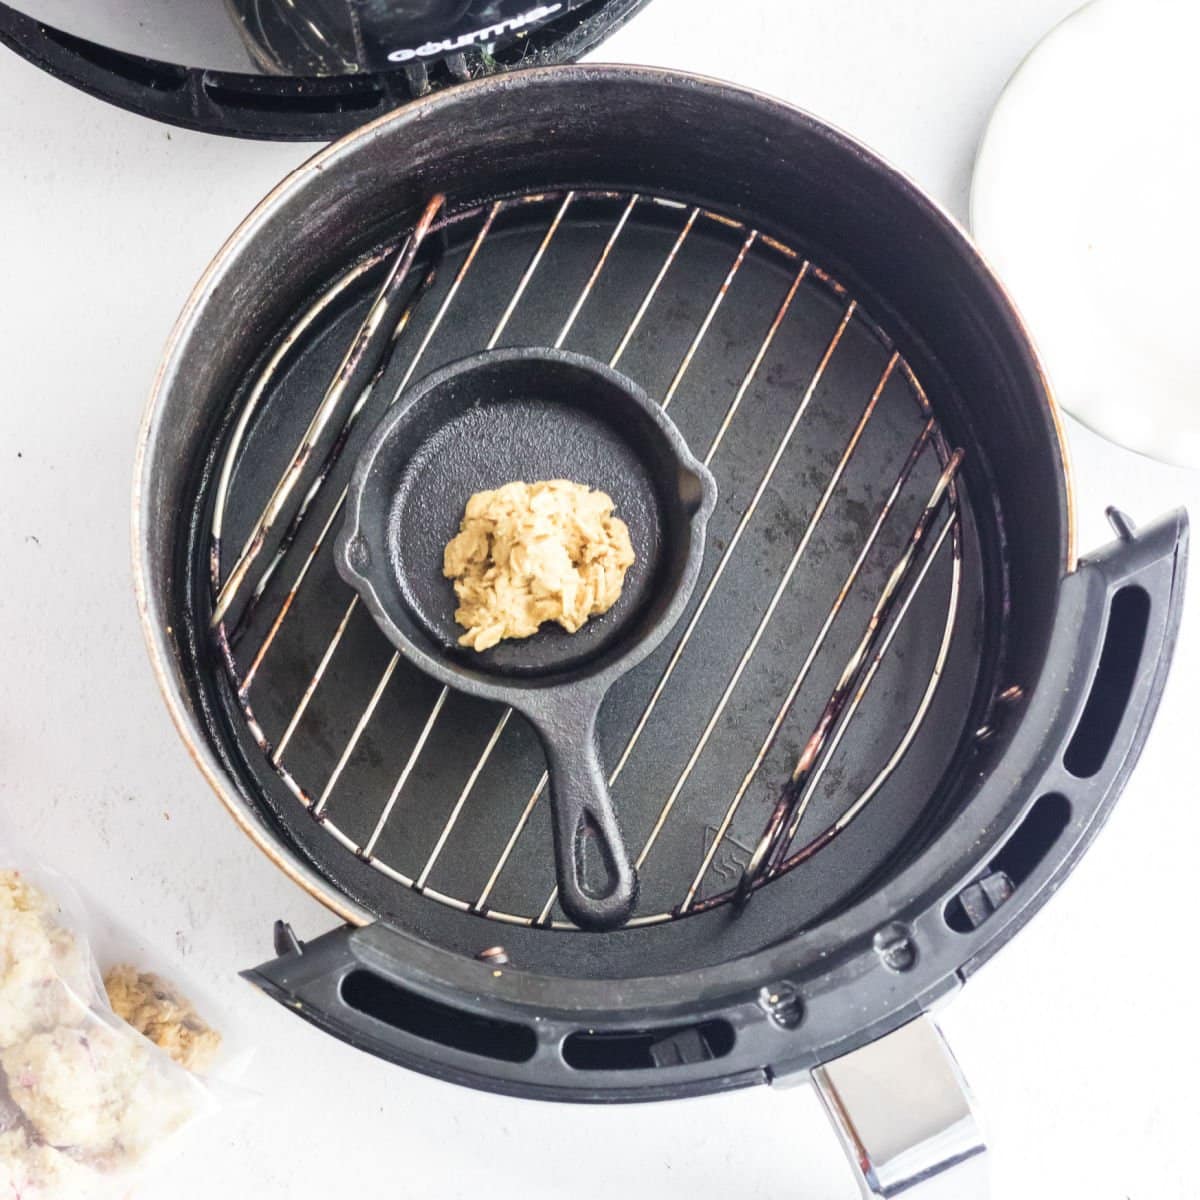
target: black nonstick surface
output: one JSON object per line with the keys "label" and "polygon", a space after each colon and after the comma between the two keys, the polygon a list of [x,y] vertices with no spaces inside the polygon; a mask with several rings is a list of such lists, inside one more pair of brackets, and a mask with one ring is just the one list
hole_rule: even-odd
{"label": "black nonstick surface", "polygon": [[[978,525],[962,488],[938,516],[867,687],[822,771],[794,846],[822,832],[864,797],[855,819],[818,855],[765,887],[743,911],[719,901],[734,885],[943,468],[949,447],[924,405],[919,383],[872,315],[814,264],[723,215],[649,197],[554,193],[475,210],[442,223],[418,256],[411,276],[412,314],[287,552],[249,613],[231,611],[232,673],[248,686],[252,725],[222,670],[200,679],[242,789],[290,844],[353,901],[444,946],[470,954],[502,942],[529,968],[606,978],[712,963],[755,949],[838,910],[894,868],[947,817],[944,800],[990,704],[1000,639],[986,637]],[[697,458],[707,460],[720,488],[703,572],[687,615],[658,651],[616,687],[602,713],[600,736],[618,815],[643,880],[634,929],[580,935],[553,901],[554,868],[547,796],[535,797],[544,765],[535,736],[518,715],[442,688],[398,658],[331,562],[337,504],[359,449],[402,383],[487,346],[554,345],[618,364],[668,410]],[[354,266],[267,382],[235,455],[223,504],[219,571],[226,578],[372,300],[395,244]],[[218,475],[236,421],[267,363],[265,353],[212,439],[198,499],[211,519]],[[199,658],[211,603],[208,520],[193,526],[189,556]],[[802,669],[804,679],[760,767],[729,810]],[[325,461],[342,421],[318,445],[314,461]],[[295,309],[294,322],[314,307],[312,295]]]}

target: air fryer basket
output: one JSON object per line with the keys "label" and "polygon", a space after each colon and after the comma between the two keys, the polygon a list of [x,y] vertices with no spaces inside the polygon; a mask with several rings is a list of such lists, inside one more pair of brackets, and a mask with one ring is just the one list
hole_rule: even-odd
{"label": "air fryer basket", "polygon": [[[637,68],[557,68],[472,84],[376,123],[323,152],[279,187],[232,238],[196,290],[169,346],[142,435],[135,509],[136,573],[147,636],[169,705],[199,764],[240,823],[273,860],[349,924],[304,948],[280,925],[276,960],[250,977],[311,1020],[378,1055],[464,1083],[530,1096],[598,1101],[667,1097],[761,1082],[863,1054],[956,987],[1050,895],[1103,821],[1139,751],[1163,685],[1178,616],[1187,525],[1180,513],[1140,533],[1116,513],[1117,543],[1080,564],[1074,553],[1070,487],[1053,402],[1019,318],[964,236],[917,189],[854,142],[801,113],[730,85]],[[620,367],[663,403],[721,488],[703,574],[678,629],[616,692],[602,714],[601,742],[622,827],[639,860],[644,892],[629,926],[604,933],[576,931],[556,904],[541,758],[518,716],[438,688],[399,659],[335,574],[329,552],[356,447],[411,381],[473,350],[554,344]],[[870,1131],[848,1119],[853,1087],[831,1064],[820,1079],[858,1157],[872,1158]]]}

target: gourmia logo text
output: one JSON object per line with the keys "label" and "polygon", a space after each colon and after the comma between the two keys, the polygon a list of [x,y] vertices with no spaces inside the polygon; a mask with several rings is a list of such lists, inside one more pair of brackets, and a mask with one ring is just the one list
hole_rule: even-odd
{"label": "gourmia logo text", "polygon": [[522,14],[455,38],[438,41],[430,41],[414,49],[401,49],[391,52],[388,56],[389,61],[400,63],[419,58],[427,58],[481,44],[487,44],[505,35],[542,21],[563,9],[563,2],[537,6]]}

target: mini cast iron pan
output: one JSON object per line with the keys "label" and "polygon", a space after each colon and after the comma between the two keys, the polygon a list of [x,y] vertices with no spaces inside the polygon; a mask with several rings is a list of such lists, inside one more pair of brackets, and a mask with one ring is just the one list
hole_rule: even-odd
{"label": "mini cast iron pan", "polygon": [[[716,503],[716,485],[662,409],[628,378],[592,359],[558,350],[519,348],[488,352],[452,364],[416,384],[375,430],[356,465],[347,496],[347,519],[336,548],[337,569],[364,601],[388,639],[416,666],[451,688],[510,706],[528,719],[540,734],[548,765],[559,891],[563,908],[581,928],[613,928],[629,919],[638,883],[617,823],[596,744],[596,722],[603,700],[614,682],[652,652],[682,615],[702,566],[706,525]],[[636,556],[617,605],[573,635],[549,624],[530,639],[505,642],[483,653],[458,646],[455,593],[442,571],[444,546],[458,531],[466,501],[473,494],[508,482],[567,478],[608,492],[628,526]]]}

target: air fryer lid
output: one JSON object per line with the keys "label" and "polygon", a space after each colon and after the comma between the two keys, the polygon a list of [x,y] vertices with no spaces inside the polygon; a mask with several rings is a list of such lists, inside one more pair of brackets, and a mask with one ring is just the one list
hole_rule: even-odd
{"label": "air fryer lid", "polygon": [[[729,86],[647,70],[568,68],[473,84],[378,123],[320,155],[277,190],[212,266],[177,326],[146,423],[139,464],[138,574],[148,639],[173,713],[204,769],[248,834],[300,883],[357,926],[302,948],[281,930],[279,959],[253,977],[305,1016],[376,1053],[462,1082],[529,1095],[625,1100],[733,1087],[821,1063],[905,1022],[975,969],[1051,892],[1100,826],[1140,748],[1162,685],[1178,615],[1186,521],[1176,515],[1141,533],[1118,519],[1118,542],[1079,565],[1074,557],[1069,488],[1051,399],[1020,321],[962,234],[908,183],[858,145],[790,108]],[[473,350],[524,344],[565,347],[618,366],[664,406],[720,487],[704,571],[681,625],[601,713],[601,742],[622,827],[640,857],[643,896],[628,928],[578,931],[556,904],[537,746],[517,716],[430,685],[395,653],[333,572],[331,538],[356,445],[413,381]],[[404,277],[390,348],[363,384],[355,346],[366,315]],[[785,799],[784,836],[753,872],[753,852]]]}
{"label": "air fryer lid", "polygon": [[155,118],[190,127],[245,136],[322,140],[334,137],[410,99],[473,78],[518,67],[571,61],[593,48],[648,0],[188,0],[167,4],[157,0],[16,0],[0,4],[0,40],[49,72],[107,100]]}

